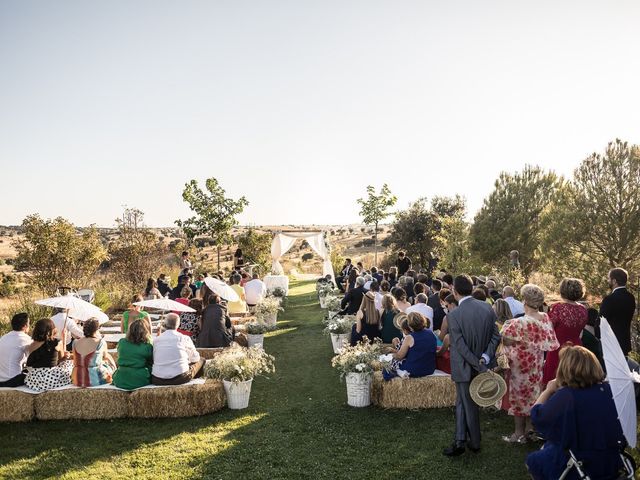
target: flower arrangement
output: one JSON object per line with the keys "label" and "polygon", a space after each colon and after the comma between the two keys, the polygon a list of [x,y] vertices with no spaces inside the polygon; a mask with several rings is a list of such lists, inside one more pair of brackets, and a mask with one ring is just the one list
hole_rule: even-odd
{"label": "flower arrangement", "polygon": [[231,381],[237,383],[250,380],[259,375],[264,375],[275,372],[274,357],[266,353],[262,348],[254,347],[246,349],[237,345],[234,345],[218,355],[213,359],[206,363],[203,375],[207,378]]}
{"label": "flower arrangement", "polygon": [[341,310],[342,309],[341,304],[341,300],[338,296],[332,295],[325,297],[325,304],[326,308],[330,311],[336,312]]}
{"label": "flower arrangement", "polygon": [[265,323],[259,322],[251,322],[246,324],[246,330],[248,334],[257,335],[263,334],[277,329],[276,325],[269,325]]}
{"label": "flower arrangement", "polygon": [[320,283],[320,282],[316,285],[317,288],[317,292],[320,297],[326,297],[331,294],[333,294],[333,287],[331,284],[325,283]]}
{"label": "flower arrangement", "polygon": [[276,297],[283,298],[287,295],[286,294],[285,290],[281,287],[275,287],[270,293],[271,296]]}
{"label": "flower arrangement", "polygon": [[332,366],[337,369],[340,375],[343,379],[348,373],[371,373],[381,366],[380,357],[383,347],[381,342],[377,341],[370,343],[366,340],[359,343],[355,346],[344,346],[339,354],[332,359]]}
{"label": "flower arrangement", "polygon": [[353,324],[355,323],[355,315],[344,315],[346,316],[341,316],[328,320],[324,332],[327,334],[347,334],[351,332]]}
{"label": "flower arrangement", "polygon": [[280,311],[284,310],[281,306],[279,300],[274,297],[265,297],[256,307],[256,316],[258,320],[262,320],[266,317],[270,317]]}

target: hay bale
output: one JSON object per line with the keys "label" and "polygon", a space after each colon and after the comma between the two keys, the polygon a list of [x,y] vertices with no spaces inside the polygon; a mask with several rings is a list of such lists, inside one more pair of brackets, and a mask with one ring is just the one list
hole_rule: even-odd
{"label": "hay bale", "polygon": [[214,358],[217,355],[224,351],[224,348],[220,347],[221,348],[197,348],[197,350],[200,355],[201,359],[205,359],[206,360]]}
{"label": "hay bale", "polygon": [[383,408],[400,409],[424,409],[450,407],[455,405],[456,393],[455,384],[449,376],[432,376],[417,378],[395,378],[389,381],[384,380],[381,372],[375,372],[372,384],[372,404]]}
{"label": "hay bale", "polygon": [[37,395],[35,401],[35,417],[40,420],[92,419],[110,419],[127,417],[129,405],[129,392],[114,389],[96,388],[72,388],[62,390],[50,391]]}
{"label": "hay bale", "polygon": [[226,398],[222,381],[207,379],[204,384],[186,385],[171,387],[144,388],[133,391],[129,398],[129,416],[133,418],[155,418],[199,416],[221,410],[225,405]]}
{"label": "hay bale", "polygon": [[0,389],[0,422],[23,422],[30,421],[35,417],[34,399],[35,395],[15,390],[10,390]]}

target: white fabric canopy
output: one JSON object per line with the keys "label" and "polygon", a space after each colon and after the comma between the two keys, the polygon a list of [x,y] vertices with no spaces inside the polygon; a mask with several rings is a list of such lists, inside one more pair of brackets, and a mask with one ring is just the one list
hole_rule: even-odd
{"label": "white fabric canopy", "polygon": [[305,239],[314,252],[319,255],[323,262],[323,276],[330,275],[333,279],[334,273],[330,258],[330,253],[325,245],[323,232],[281,232],[276,234],[273,241],[271,249],[272,261],[272,271],[281,276],[284,272],[280,260],[285,253],[292,247],[296,240],[300,238]]}

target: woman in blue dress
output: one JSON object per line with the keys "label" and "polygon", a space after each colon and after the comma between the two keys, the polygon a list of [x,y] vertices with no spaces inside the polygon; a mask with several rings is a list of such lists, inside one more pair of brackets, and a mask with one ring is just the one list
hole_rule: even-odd
{"label": "woman in blue dress", "polygon": [[[435,370],[437,341],[434,333],[428,328],[429,324],[429,320],[421,314],[417,312],[412,312],[408,314],[408,325],[411,330],[410,334],[405,336],[400,349],[393,356],[394,360],[402,360],[401,369],[407,372],[411,378],[423,377],[433,374]],[[385,372],[384,377],[387,381],[397,375],[397,372]]]}
{"label": "woman in blue dress", "polygon": [[[604,382],[604,373],[595,355],[581,345],[561,349],[556,378],[550,382],[531,410],[531,417],[533,425],[546,440],[543,449],[532,453],[527,457],[526,464],[533,479],[558,479],[565,469],[569,458],[567,452],[569,448],[583,464],[583,470],[593,479],[615,479],[621,466],[620,452],[626,443],[618,417],[610,386]],[[568,478],[578,478],[575,469]]]}

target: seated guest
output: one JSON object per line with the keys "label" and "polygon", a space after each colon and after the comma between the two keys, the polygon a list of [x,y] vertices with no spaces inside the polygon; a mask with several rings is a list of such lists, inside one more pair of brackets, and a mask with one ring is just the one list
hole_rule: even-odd
{"label": "seated guest", "polygon": [[363,277],[357,277],[355,284],[353,289],[348,290],[342,301],[341,300],[342,315],[355,315],[360,308],[364,294],[364,288],[363,288],[365,281]]}
{"label": "seated guest", "polygon": [[204,283],[205,275],[201,274],[198,274],[196,278],[196,280],[194,284],[196,288],[196,290],[200,290],[200,289]]}
{"label": "seated guest", "polygon": [[602,348],[599,329],[600,323],[600,318],[599,311],[594,308],[588,308],[587,310],[588,318],[587,323],[581,334],[582,345],[594,354],[603,368],[604,368],[604,364]]}
{"label": "seated guest", "polygon": [[390,283],[386,280],[383,280],[380,284],[380,290],[382,295],[390,294],[391,287]]}
{"label": "seated guest", "polygon": [[428,297],[423,293],[417,294],[415,305],[411,306],[406,309],[405,313],[417,312],[421,314],[425,317],[429,319],[429,324],[432,325],[434,314],[433,309],[427,305]]}
{"label": "seated guest", "polygon": [[129,327],[126,337],[120,340],[117,345],[118,357],[118,367],[113,376],[113,384],[121,389],[131,390],[142,387],[151,383],[151,369],[153,361],[153,348],[151,342],[151,334],[142,320],[134,320]]}
{"label": "seated guest", "polygon": [[531,410],[531,417],[534,427],[547,440],[543,448],[528,455],[526,462],[530,475],[535,479],[558,479],[566,467],[568,460],[567,450],[571,450],[582,464],[582,468],[591,479],[618,478],[617,473],[621,467],[620,450],[626,444],[609,384],[604,381],[605,375],[596,357],[585,348],[578,346],[562,348],[555,380],[550,381]]}
{"label": "seated guest", "polygon": [[393,269],[396,267],[391,267],[388,278],[388,281],[390,285],[390,288],[392,288],[396,286],[398,282],[397,279],[397,275],[395,271]]}
{"label": "seated guest", "polygon": [[429,328],[429,320],[417,312],[413,312],[408,315],[408,325],[411,331],[409,335],[404,338],[402,345],[399,351],[393,354],[394,360],[403,360],[401,366],[402,370],[408,372],[409,376],[413,378],[422,377],[433,374],[435,370],[436,360],[436,337]]}
{"label": "seated guest", "polygon": [[148,326],[150,332],[152,329],[150,317],[148,312],[143,311],[143,307],[135,305],[133,304],[135,303],[143,301],[143,297],[140,295],[135,295],[132,299],[132,301],[127,310],[123,313],[121,323],[121,333],[127,333],[129,323],[133,321],[138,319],[147,321]]}
{"label": "seated guest", "polygon": [[488,302],[487,296],[485,291],[481,288],[479,287],[475,287],[477,288],[474,288],[472,293],[472,297],[483,302]]}
{"label": "seated guest", "polygon": [[247,311],[247,307],[244,289],[240,285],[241,278],[240,274],[235,273],[231,278],[231,287],[237,294],[240,300],[233,302],[227,302],[228,313],[244,313]]}
{"label": "seated guest", "polygon": [[64,345],[65,341],[56,339],[56,328],[54,322],[49,318],[36,321],[32,335],[33,342],[28,348],[30,353],[27,359],[24,382],[27,387],[36,391],[45,391],[71,384],[72,362],[65,362],[69,357]]}
{"label": "seated guest", "polygon": [[115,361],[107,351],[107,344],[98,332],[99,324],[96,319],[90,319],[84,322],[83,329],[84,337],[73,343],[73,362],[74,364],[72,376],[73,384],[79,387],[91,387],[111,383],[112,379],[112,374],[116,367]]}
{"label": "seated guest", "polygon": [[356,281],[358,277],[358,273],[357,269],[353,268],[355,269],[351,270],[347,278],[346,283],[346,290],[347,294],[350,290],[356,288]]}
{"label": "seated guest", "polygon": [[402,287],[397,287],[393,292],[393,296],[395,297],[398,309],[402,312],[406,312],[411,305],[407,300],[406,293]]}
{"label": "seated guest", "polygon": [[[337,285],[340,291],[344,293],[346,292],[345,286],[347,282],[347,279],[352,271],[356,268],[351,264],[351,259],[347,258],[345,261],[345,264],[336,280]],[[357,277],[357,272],[356,275]]]}
{"label": "seated guest", "polygon": [[201,299],[194,298],[189,301],[189,307],[193,308],[196,312],[182,312],[179,314],[180,320],[180,324],[177,330],[181,333],[190,337],[195,342],[199,332],[199,328],[200,318],[202,314],[203,306]]}
{"label": "seated guest", "polygon": [[512,286],[505,286],[503,289],[503,299],[508,303],[513,316],[515,318],[519,317],[524,315],[524,305],[520,301],[515,298],[515,292]]}
{"label": "seated guest", "polygon": [[442,328],[443,321],[446,315],[444,307],[444,300],[451,294],[450,290],[445,288],[441,288],[438,293],[438,304],[434,310],[433,327],[432,329],[434,332]]}
{"label": "seated guest", "polygon": [[370,292],[373,293],[375,306],[378,311],[382,313],[382,308],[383,310],[382,303],[383,296],[380,292],[380,287],[379,283],[375,280],[373,280],[370,285]]}
{"label": "seated guest", "polygon": [[[267,289],[265,283],[259,279],[258,273],[254,273],[251,280],[244,285],[245,299],[248,307],[254,307],[263,300],[267,293]],[[324,278],[324,283],[331,282],[331,278],[328,274],[328,279]]]}
{"label": "seated guest", "polygon": [[149,278],[144,292],[144,300],[152,300],[162,298],[162,295],[157,287],[157,283],[153,278]]}
{"label": "seated guest", "polygon": [[11,320],[11,325],[12,331],[0,337],[0,387],[17,387],[24,384],[24,375],[22,371],[28,355],[28,348],[31,344],[32,340],[28,333],[30,325],[27,313],[18,313],[13,316]]}
{"label": "seated guest", "polygon": [[245,271],[240,272],[241,278],[239,285],[243,288],[251,279],[251,278],[247,272]]}
{"label": "seated guest", "polygon": [[227,314],[227,310],[221,303],[220,297],[213,293],[209,298],[209,303],[204,309],[200,318],[200,332],[198,336],[197,343],[199,348],[216,348],[229,346],[233,340],[233,331],[230,318]]}
{"label": "seated guest", "polygon": [[165,331],[154,340],[153,347],[153,362],[151,382],[155,385],[178,385],[187,383],[194,378],[202,377],[205,360],[201,359],[190,337],[181,334],[176,330],[179,324],[179,316],[172,313],[167,315],[164,321]]}
{"label": "seated guest", "polygon": [[169,298],[174,300],[181,297],[182,291],[185,286],[189,286],[189,281],[190,281],[189,277],[188,270],[185,271],[178,278],[178,284],[173,288],[169,294]]}
{"label": "seated guest", "polygon": [[488,291],[488,296],[494,300],[492,301],[495,301],[499,299],[502,299],[502,295],[496,289],[496,283],[493,279],[488,279],[485,284],[486,287]]}
{"label": "seated guest", "polygon": [[356,323],[352,326],[351,345],[354,346],[366,337],[370,342],[375,338],[380,338],[380,312],[375,305],[375,296],[374,292],[368,291],[363,297],[358,315],[356,317]]}
{"label": "seated guest", "polygon": [[494,311],[496,314],[496,322],[498,326],[500,330],[506,321],[514,318],[509,305],[503,298],[499,298],[495,300],[493,307]]}
{"label": "seated guest", "polygon": [[442,277],[441,279],[443,288],[452,289],[454,280],[452,275],[447,273],[445,273]]}
{"label": "seated guest", "polygon": [[397,308],[395,298],[389,294],[383,295],[382,306],[381,324],[382,328],[380,333],[383,343],[391,344],[394,338],[401,338],[402,333],[396,326],[394,322],[395,316],[400,312]]}
{"label": "seated guest", "polygon": [[381,283],[383,279],[383,274],[378,271],[377,267],[373,266],[372,268],[371,266],[371,274],[373,278],[374,279],[379,283]]}
{"label": "seated guest", "polygon": [[158,277],[157,282],[157,288],[163,297],[167,295],[171,291],[171,287],[165,274],[163,273]]}
{"label": "seated guest", "polygon": [[83,334],[82,329],[76,322],[74,319],[68,318],[67,310],[58,309],[55,314],[51,318],[56,328],[56,338],[61,341],[64,334],[66,343],[65,348],[70,344],[72,340],[82,338]]}
{"label": "seated guest", "polygon": [[441,301],[440,300],[439,293],[442,288],[442,282],[438,279],[434,279],[431,286],[433,293],[429,297],[427,304],[433,309],[435,314],[436,309],[440,306]]}
{"label": "seated guest", "polygon": [[187,285],[185,285],[182,289],[179,297],[175,299],[175,301],[188,306],[190,300],[193,296],[193,293],[191,288]]}
{"label": "seated guest", "polygon": [[[453,294],[449,294],[443,301],[445,314],[447,314],[454,310],[458,306],[458,302]],[[448,323],[446,315],[445,316],[438,334],[438,336],[442,342],[448,334]],[[443,289],[445,291],[449,290]],[[443,291],[440,292],[443,293]]]}

